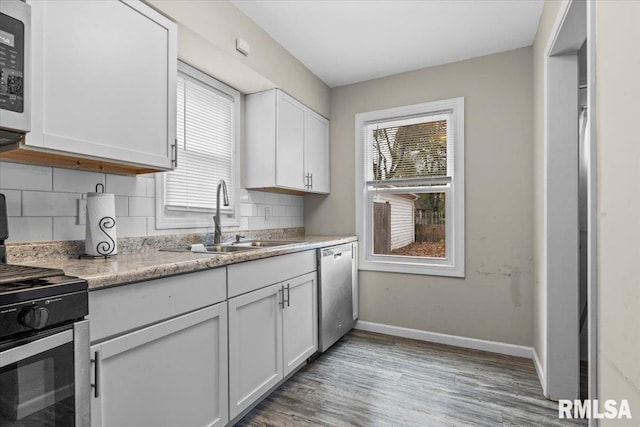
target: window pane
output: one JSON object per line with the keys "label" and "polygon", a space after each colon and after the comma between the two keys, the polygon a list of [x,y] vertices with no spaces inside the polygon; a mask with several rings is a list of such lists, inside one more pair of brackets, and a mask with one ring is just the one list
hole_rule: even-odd
{"label": "window pane", "polygon": [[373,200],[373,240],[374,254],[381,255],[393,255],[419,257],[446,258],[446,201],[444,191],[436,193],[398,193],[376,194]]}
{"label": "window pane", "polygon": [[234,129],[234,99],[207,85],[179,76],[178,85],[177,131],[179,150],[179,159],[178,166],[174,171],[166,173],[165,190],[165,203],[168,207],[186,210],[213,210],[215,206],[217,182],[221,179],[225,179],[231,206],[235,196],[233,192],[234,185],[233,181]]}
{"label": "window pane", "polygon": [[443,120],[430,121],[421,123],[386,127],[382,124],[374,124],[367,127],[369,149],[369,164],[371,179],[381,181],[427,177],[440,177],[450,175],[448,168],[448,148],[447,127],[448,120]]}

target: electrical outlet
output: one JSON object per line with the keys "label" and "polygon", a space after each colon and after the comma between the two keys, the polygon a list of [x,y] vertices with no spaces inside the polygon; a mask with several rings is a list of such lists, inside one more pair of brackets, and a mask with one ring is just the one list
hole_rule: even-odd
{"label": "electrical outlet", "polygon": [[77,225],[86,225],[87,207],[86,199],[77,199]]}

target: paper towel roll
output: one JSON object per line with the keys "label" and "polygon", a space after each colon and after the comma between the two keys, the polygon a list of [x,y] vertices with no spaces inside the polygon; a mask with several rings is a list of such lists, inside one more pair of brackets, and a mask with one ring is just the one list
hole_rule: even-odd
{"label": "paper towel roll", "polygon": [[115,213],[115,199],[113,194],[103,193],[87,193],[87,209],[86,228],[85,251],[87,255],[98,256],[113,255],[117,254],[116,222]]}

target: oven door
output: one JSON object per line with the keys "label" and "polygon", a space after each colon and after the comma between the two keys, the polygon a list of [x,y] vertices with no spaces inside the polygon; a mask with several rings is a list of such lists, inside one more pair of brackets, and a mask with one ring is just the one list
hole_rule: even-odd
{"label": "oven door", "polygon": [[65,327],[42,333],[35,337],[17,341],[14,345],[4,346],[0,351],[0,426],[8,426],[90,426],[89,335],[88,320]]}

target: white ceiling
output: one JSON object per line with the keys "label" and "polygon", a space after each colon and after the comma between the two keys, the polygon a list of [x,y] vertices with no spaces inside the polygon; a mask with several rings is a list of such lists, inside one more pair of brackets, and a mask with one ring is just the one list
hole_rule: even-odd
{"label": "white ceiling", "polygon": [[334,87],[436,65],[448,63],[531,45],[534,39],[544,2],[540,0],[362,0],[231,0],[235,5],[261,27],[329,86]]}

